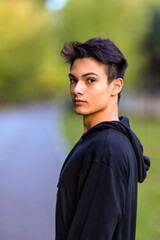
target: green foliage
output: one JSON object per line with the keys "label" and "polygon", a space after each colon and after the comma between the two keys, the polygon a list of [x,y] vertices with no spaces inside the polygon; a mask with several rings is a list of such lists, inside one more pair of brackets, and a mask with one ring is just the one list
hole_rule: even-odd
{"label": "green foliage", "polygon": [[[144,154],[149,156],[151,160],[151,167],[147,175],[146,180],[142,184],[138,184],[139,191],[138,194],[138,199],[137,230],[137,234],[136,240],[156,240],[160,239],[160,231],[159,227],[160,217],[160,212],[159,201],[160,197],[159,184],[160,179],[159,174],[160,170],[159,157],[159,139],[160,133],[159,120],[155,119],[140,119],[132,116],[130,119],[130,123],[132,130],[136,133],[143,145],[144,149]],[[83,124],[81,116],[79,116],[70,111],[65,117],[64,124],[66,131],[71,147],[77,142],[83,133]]]}
{"label": "green foliage", "polygon": [[160,43],[160,33],[159,29],[160,23],[160,8],[154,7],[148,18],[147,27],[146,32],[144,36],[143,47],[142,45],[143,51],[144,51],[147,58],[147,63],[143,73],[143,77],[145,89],[149,91],[153,91],[159,92],[160,90],[160,80],[159,82],[160,76]]}
{"label": "green foliage", "polygon": [[30,1],[20,0],[22,1],[4,1],[0,2],[0,75],[0,104],[8,102],[17,102],[33,100],[40,98],[49,98],[56,94],[55,87],[56,87],[57,92],[61,82],[59,80],[61,77],[59,63],[55,56],[59,54],[57,51],[57,43],[54,39],[54,31],[50,24],[50,17],[43,8],[38,8]]}
{"label": "green foliage", "polygon": [[[68,81],[66,81],[67,71],[69,71],[69,66],[64,63],[59,54],[64,42],[73,40],[84,41],[95,36],[101,36],[111,38],[123,52],[129,63],[129,67],[126,72],[124,88],[137,87],[145,83],[140,79],[143,75],[140,71],[146,67],[149,61],[148,54],[139,47],[143,42],[147,17],[152,9],[149,10],[152,0],[135,1],[119,0],[83,0],[79,1],[69,0],[64,8],[61,11],[51,12],[45,9],[45,0],[1,0],[0,3],[0,104],[9,103],[15,103],[36,100],[43,98],[47,99],[56,96],[63,96],[67,94],[66,87],[68,87]],[[154,0],[157,5],[159,0]],[[154,35],[158,32],[155,28]]]}

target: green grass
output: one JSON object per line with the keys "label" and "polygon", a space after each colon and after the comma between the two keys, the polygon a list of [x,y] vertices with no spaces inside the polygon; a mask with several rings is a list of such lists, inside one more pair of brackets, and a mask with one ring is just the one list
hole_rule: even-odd
{"label": "green grass", "polygon": [[139,184],[138,199],[138,205],[137,226],[137,240],[160,240],[160,174],[159,176],[160,171],[159,156],[160,156],[159,151],[160,147],[159,143],[160,129],[160,121],[155,119],[135,119],[131,121],[132,130],[133,129],[140,139],[143,145],[144,149],[144,153],[150,157],[151,161],[151,167],[147,177],[143,184]]}
{"label": "green grass", "polygon": [[[142,184],[138,184],[138,200],[137,223],[137,231],[136,236],[137,234],[136,240],[160,240],[160,165],[159,158],[160,146],[159,142],[160,134],[160,120],[155,119],[151,118],[138,118],[133,116],[129,118],[130,120],[130,124],[132,129],[136,134],[139,138],[144,148],[144,155],[148,155],[151,160],[151,167],[146,179]],[[71,147],[76,143],[83,133],[83,121],[81,116],[78,116],[72,112],[70,112],[66,115],[64,123],[68,137]]]}
{"label": "green grass", "polygon": [[70,110],[65,116],[64,120],[64,124],[67,136],[71,147],[73,147],[75,144],[79,139],[83,133],[83,121],[82,116],[78,115],[77,115],[73,112]]}

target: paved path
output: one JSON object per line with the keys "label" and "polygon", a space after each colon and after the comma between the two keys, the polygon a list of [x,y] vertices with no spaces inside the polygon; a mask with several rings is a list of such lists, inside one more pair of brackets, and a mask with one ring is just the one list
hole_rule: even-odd
{"label": "paved path", "polygon": [[54,218],[55,214],[56,186],[60,169],[66,155],[66,143],[62,139],[59,125],[61,118],[61,107],[55,103],[53,104],[46,104],[0,111],[0,240],[54,240]]}

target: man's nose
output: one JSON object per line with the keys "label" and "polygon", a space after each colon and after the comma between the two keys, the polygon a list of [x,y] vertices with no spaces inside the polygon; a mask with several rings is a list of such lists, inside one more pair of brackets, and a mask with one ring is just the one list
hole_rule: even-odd
{"label": "man's nose", "polygon": [[80,81],[78,81],[75,86],[73,90],[74,94],[83,94],[84,92],[84,83]]}

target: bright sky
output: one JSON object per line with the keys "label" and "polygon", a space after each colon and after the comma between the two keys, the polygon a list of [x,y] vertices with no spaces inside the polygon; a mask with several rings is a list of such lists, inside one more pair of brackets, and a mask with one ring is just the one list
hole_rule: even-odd
{"label": "bright sky", "polygon": [[67,0],[47,0],[45,6],[46,4],[46,8],[51,11],[56,11],[60,10],[64,7],[67,2]]}

